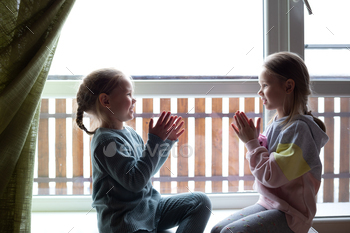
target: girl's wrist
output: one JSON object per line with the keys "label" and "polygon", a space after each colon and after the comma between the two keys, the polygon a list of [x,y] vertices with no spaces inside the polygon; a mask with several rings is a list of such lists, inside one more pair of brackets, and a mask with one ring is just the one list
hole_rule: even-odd
{"label": "girl's wrist", "polygon": [[246,144],[245,142],[246,149],[247,147],[248,152],[252,151],[258,147],[260,147],[261,146],[259,141],[258,138],[254,138],[256,139],[249,140]]}
{"label": "girl's wrist", "polygon": [[158,136],[152,133],[148,133],[148,140],[152,141],[156,143],[163,143],[168,139],[164,140],[163,140]]}

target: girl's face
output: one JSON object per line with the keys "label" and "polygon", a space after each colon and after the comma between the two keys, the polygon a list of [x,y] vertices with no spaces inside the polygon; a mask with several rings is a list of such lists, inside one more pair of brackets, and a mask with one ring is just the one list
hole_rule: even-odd
{"label": "girl's face", "polygon": [[[113,125],[122,127],[123,123],[124,122],[133,119],[134,115],[134,109],[136,100],[133,97],[133,87],[130,79],[126,77],[125,77],[120,80],[120,81],[118,85],[112,92],[109,96],[110,100],[110,114],[112,114],[110,119],[113,121]],[[121,127],[116,127],[119,128]]]}
{"label": "girl's face", "polygon": [[284,111],[284,106],[287,95],[286,89],[285,88],[284,81],[269,72],[267,72],[266,68],[264,68],[261,73],[259,77],[259,79],[260,89],[258,93],[262,99],[263,103],[268,110],[277,110],[278,118],[280,118],[286,116],[286,115]]}

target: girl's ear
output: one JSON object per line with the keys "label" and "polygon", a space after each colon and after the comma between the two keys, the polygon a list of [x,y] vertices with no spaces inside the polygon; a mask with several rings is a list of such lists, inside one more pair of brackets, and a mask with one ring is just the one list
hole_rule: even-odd
{"label": "girl's ear", "polygon": [[289,94],[293,93],[295,87],[295,83],[293,79],[288,79],[285,84],[286,89],[286,93]]}
{"label": "girl's ear", "polygon": [[102,92],[99,96],[99,100],[100,104],[104,107],[107,107],[105,106],[109,107],[109,96],[107,94],[103,93]]}

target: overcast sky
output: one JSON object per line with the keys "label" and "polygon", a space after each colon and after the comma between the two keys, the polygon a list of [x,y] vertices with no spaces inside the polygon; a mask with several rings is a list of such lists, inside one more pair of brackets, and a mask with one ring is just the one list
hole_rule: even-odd
{"label": "overcast sky", "polygon": [[[50,74],[71,75],[85,75],[95,69],[106,67],[115,67],[132,75],[258,75],[262,64],[263,39],[262,0],[180,1],[159,1],[77,0],[64,26],[51,68]],[[323,0],[309,0],[314,14],[309,16],[305,9],[305,44],[350,44],[350,33],[348,29],[350,1],[340,0],[327,1]],[[326,51],[308,50],[305,54],[305,59],[311,74],[322,75],[338,74],[343,75],[350,75],[350,47],[349,50]]]}

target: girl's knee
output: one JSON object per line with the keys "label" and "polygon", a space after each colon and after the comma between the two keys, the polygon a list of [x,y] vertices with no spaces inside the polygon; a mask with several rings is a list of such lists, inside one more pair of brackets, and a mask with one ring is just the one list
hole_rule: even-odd
{"label": "girl's knee", "polygon": [[236,233],[236,231],[235,231],[229,227],[227,226],[214,226],[211,231],[211,233],[231,233],[235,232]]}
{"label": "girl's knee", "polygon": [[211,202],[208,196],[205,194],[201,192],[194,192],[193,195],[194,195],[196,200],[197,200],[198,205],[203,206],[203,208],[207,208],[207,209],[211,210]]}
{"label": "girl's knee", "polygon": [[222,227],[222,226],[215,225],[211,230],[210,233],[220,233],[223,228]]}
{"label": "girl's knee", "polygon": [[[221,233],[231,233],[235,232],[235,233],[238,231],[234,231],[232,228],[232,230],[228,227],[223,228],[220,232]],[[239,233],[241,231],[237,232]],[[244,233],[244,231],[241,232]]]}

